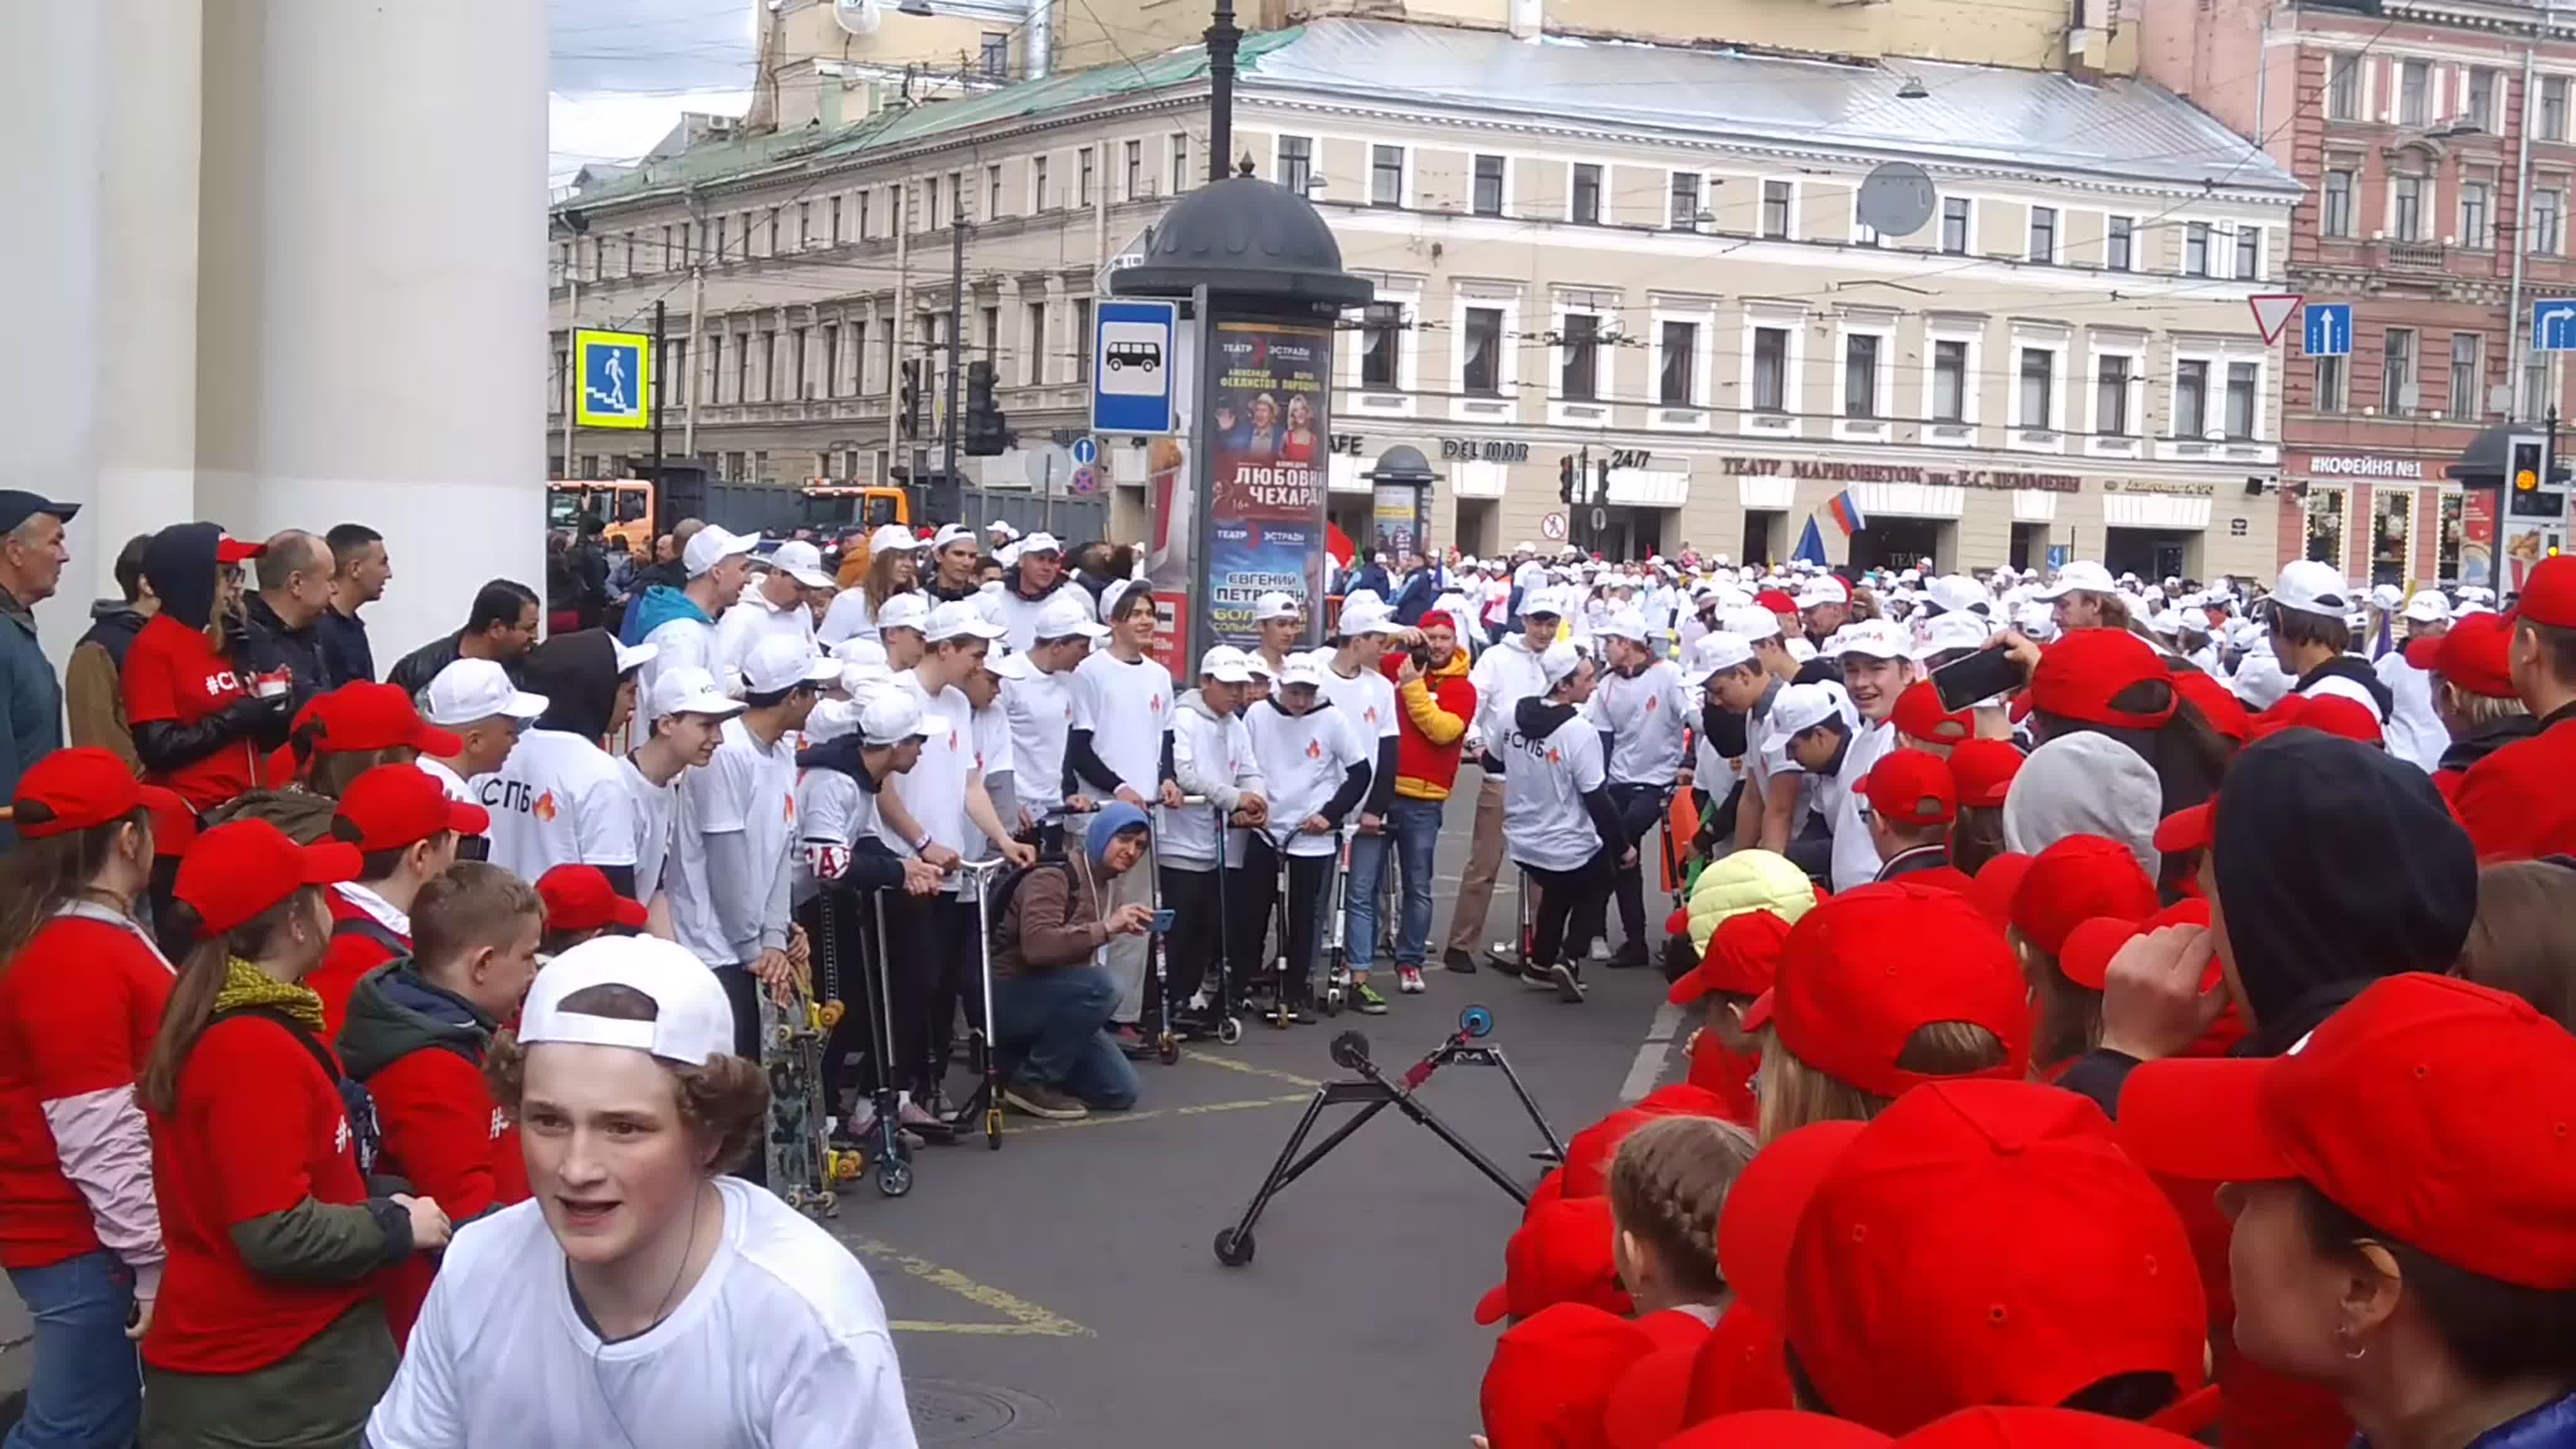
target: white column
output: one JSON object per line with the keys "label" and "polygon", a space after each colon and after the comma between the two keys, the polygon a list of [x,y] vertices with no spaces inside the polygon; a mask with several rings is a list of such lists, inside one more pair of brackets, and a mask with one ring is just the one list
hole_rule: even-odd
{"label": "white column", "polygon": [[[9,218],[1,253],[21,283],[0,357],[0,438],[8,439],[13,475],[4,486],[40,491],[66,503],[86,504],[92,496],[100,452],[100,240],[104,118],[114,102],[108,86],[106,12],[95,4],[0,4],[0,133],[17,139],[0,163],[0,218]],[[58,667],[85,626],[89,562],[102,544],[86,508],[68,531],[74,558],[54,599],[37,610],[41,636]]]}
{"label": "white column", "polygon": [[95,499],[85,520],[92,547],[78,571],[96,597],[114,597],[113,560],[126,539],[198,516],[195,485],[202,36],[202,8],[159,0],[106,0],[102,6],[116,41],[114,97],[104,110],[103,256],[108,285],[101,288],[102,411],[113,423],[104,432]]}
{"label": "white column", "polygon": [[261,151],[266,177],[259,316],[259,385],[253,528],[324,528],[361,521],[385,534],[396,575],[386,597],[367,614],[380,663],[460,625],[475,589],[489,577],[511,577],[542,593],[546,291],[546,7],[523,0],[450,0],[437,4],[358,5],[342,0],[270,0],[264,4]]}

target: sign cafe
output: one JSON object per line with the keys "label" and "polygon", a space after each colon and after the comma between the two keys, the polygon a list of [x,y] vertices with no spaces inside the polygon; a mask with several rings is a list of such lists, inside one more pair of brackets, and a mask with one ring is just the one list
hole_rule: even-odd
{"label": "sign cafe", "polygon": [[2427,480],[2426,460],[2369,455],[2315,453],[2308,456],[2308,471],[2311,476],[2419,482]]}
{"label": "sign cafe", "polygon": [[1999,470],[1930,468],[1912,465],[1859,463],[1820,460],[1727,457],[1721,460],[1723,471],[1734,476],[1787,476],[1799,479],[1845,483],[1903,483],[1996,490],[2028,489],[2064,493],[2079,492],[2080,475]]}

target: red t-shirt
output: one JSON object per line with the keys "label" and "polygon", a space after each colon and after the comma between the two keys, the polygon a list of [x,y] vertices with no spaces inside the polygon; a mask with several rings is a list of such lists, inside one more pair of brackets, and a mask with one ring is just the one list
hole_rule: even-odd
{"label": "red t-shirt", "polygon": [[[366,1081],[376,1104],[383,1147],[382,1168],[409,1181],[415,1193],[435,1199],[456,1224],[527,1199],[530,1195],[518,1129],[495,1103],[477,1062],[441,1045],[410,1051]],[[430,1256],[417,1253],[393,1272],[386,1288],[387,1314],[398,1344],[405,1343],[435,1274]]]}
{"label": "red t-shirt", "polygon": [[91,1206],[61,1170],[58,1145],[42,1109],[46,1102],[133,1087],[141,1074],[171,989],[173,973],[131,929],[77,916],[59,916],[46,924],[0,974],[0,1267],[31,1270],[100,1249]]}
{"label": "red t-shirt", "polygon": [[232,1226],[313,1202],[350,1206],[367,1200],[352,1133],[338,1089],[306,1046],[275,1020],[239,1015],[213,1024],[200,1036],[181,1071],[176,1115],[152,1118],[156,1181],[168,1259],[162,1291],[142,1350],[147,1364],[178,1372],[240,1374],[267,1368],[290,1356],[349,1310],[376,1297],[381,1286],[376,1274],[334,1284],[263,1277],[244,1263],[231,1237]]}
{"label": "red t-shirt", "polygon": [[[196,723],[249,696],[232,662],[215,650],[202,633],[161,614],[148,621],[130,645],[120,677],[127,717],[132,727],[155,722]],[[258,751],[251,739],[233,739],[207,756],[167,774],[147,774],[147,781],[175,790],[202,814],[255,787],[259,772]]]}
{"label": "red t-shirt", "polygon": [[2452,808],[2471,838],[2481,861],[2513,860],[2576,852],[2576,793],[2565,786],[2576,766],[2576,720],[2561,719],[2532,737],[2506,745],[2476,763],[2462,775],[2450,797]]}
{"label": "red t-shirt", "polygon": [[323,961],[302,983],[321,997],[325,1018],[324,1040],[337,1042],[345,1020],[350,999],[358,982],[371,972],[409,950],[409,937],[395,932],[404,942],[401,952],[382,942],[374,931],[342,928],[343,921],[362,921],[383,931],[391,930],[336,890],[325,891],[326,902],[334,930]]}
{"label": "red t-shirt", "polygon": [[1760,1106],[1752,1085],[1760,1064],[1759,1053],[1738,1054],[1728,1048],[1715,1030],[1703,1028],[1691,1048],[1687,1082],[1713,1093],[1723,1100],[1725,1119],[1750,1130],[1758,1128]]}

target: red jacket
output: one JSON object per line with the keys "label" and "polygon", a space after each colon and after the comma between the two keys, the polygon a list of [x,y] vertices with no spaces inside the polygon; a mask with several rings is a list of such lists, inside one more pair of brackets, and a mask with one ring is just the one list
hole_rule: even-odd
{"label": "red jacket", "polygon": [[345,1022],[351,996],[360,979],[395,957],[408,954],[411,944],[407,934],[396,932],[336,890],[326,890],[325,897],[334,930],[323,961],[302,983],[322,998],[325,1017],[324,1041],[336,1041]]}
{"label": "red jacket", "polygon": [[2572,772],[2576,772],[2576,706],[2568,706],[2543,719],[2538,735],[2504,746],[2468,768],[2449,795],[2453,810],[2467,831],[2481,861],[2522,859],[2576,852],[2576,793],[2565,788]]}
{"label": "red jacket", "polygon": [[[1468,677],[1471,660],[1463,647],[1454,653],[1448,665],[1409,685],[1398,683],[1399,750],[1396,794],[1402,798],[1436,801],[1445,800],[1451,792],[1460,760],[1464,735],[1476,712],[1476,692]],[[1391,680],[1396,680],[1405,654],[1395,651],[1381,661],[1381,671]]]}

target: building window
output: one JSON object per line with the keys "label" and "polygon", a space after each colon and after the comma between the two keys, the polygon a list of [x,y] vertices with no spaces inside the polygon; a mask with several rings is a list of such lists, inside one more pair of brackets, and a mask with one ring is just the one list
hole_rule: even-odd
{"label": "building window", "polygon": [[980,37],[980,66],[983,76],[988,79],[999,80],[1008,79],[1010,39],[1008,32],[987,32]]}
{"label": "building window", "polygon": [[1497,308],[1470,307],[1465,310],[1463,337],[1462,390],[1473,395],[1498,396],[1501,390],[1500,370],[1503,312]]}
{"label": "building window", "polygon": [[1401,146],[1374,145],[1371,154],[1371,206],[1394,208],[1404,205],[1404,180],[1405,156]]}
{"label": "building window", "polygon": [[2420,127],[2426,125],[2430,74],[2429,63],[2422,60],[2406,60],[2399,63],[2399,124]]}
{"label": "building window", "polygon": [[722,402],[724,370],[723,364],[724,342],[723,334],[717,333],[707,337],[708,387],[710,404]]}
{"label": "building window", "polygon": [[1856,419],[1873,419],[1881,416],[1877,391],[1881,338],[1873,334],[1850,334],[1845,342],[1844,416]]}
{"label": "building window", "polygon": [[1123,198],[1130,201],[1140,199],[1144,194],[1145,186],[1141,139],[1129,139],[1123,143]]}
{"label": "building window", "polygon": [[1964,422],[1968,344],[1963,340],[1935,340],[1934,345],[1934,381],[1932,407],[1932,420],[1955,423]]}
{"label": "building window", "polygon": [[2464,182],[2461,188],[2461,217],[2459,235],[2461,246],[2482,250],[2489,248],[2491,240],[2489,228],[2489,185],[2483,182]]}
{"label": "building window", "polygon": [[2057,213],[2055,208],[2034,205],[2029,213],[2028,260],[2039,263],[2052,263],[2055,259],[2057,223]]}
{"label": "building window", "polygon": [[2497,72],[2492,68],[2474,67],[2468,71],[2466,100],[2462,117],[2467,124],[2483,131],[2492,132],[2496,129],[2494,122]]}
{"label": "building window", "polygon": [[1031,157],[1030,166],[1032,204],[1032,213],[1044,212],[1049,209],[1049,161],[1045,155]]}
{"label": "building window", "polygon": [[800,250],[808,248],[812,245],[812,203],[808,201],[801,201],[798,206],[797,245]]}
{"label": "building window", "polygon": [[766,255],[774,256],[780,254],[780,207],[770,207],[767,212],[767,244]]}
{"label": "building window", "polygon": [[1753,408],[1758,411],[1781,412],[1786,410],[1787,353],[1789,333],[1785,328],[1755,327],[1753,338]]}
{"label": "building window", "polygon": [[980,309],[979,320],[979,347],[985,361],[997,360],[1001,311],[998,306],[987,306]]}
{"label": "building window", "polygon": [[822,364],[822,396],[836,396],[840,394],[839,381],[840,371],[838,366],[840,330],[838,324],[824,324],[820,329],[820,356]]}
{"label": "building window", "polygon": [[2343,530],[2345,493],[2339,489],[2312,490],[2306,506],[2307,534],[2305,556],[2308,560],[2330,563],[2340,571],[2345,565],[2343,553]]}
{"label": "building window", "polygon": [[1372,302],[1365,309],[1362,327],[1361,384],[1370,389],[1393,390],[1400,386],[1400,352],[1404,327],[1404,309],[1400,303]]}
{"label": "building window", "polygon": [[1701,206],[1700,201],[1702,178],[1698,173],[1672,173],[1669,186],[1669,226],[1675,230],[1696,230]]}
{"label": "building window", "polygon": [[2135,219],[2127,216],[2113,216],[2108,218],[2106,242],[2106,265],[2109,270],[2126,272],[2135,270],[2134,232]]}
{"label": "building window", "polygon": [[2486,411],[2483,396],[2483,335],[2474,333],[2455,333],[2451,340],[2449,411],[2453,420],[2473,420]]}
{"label": "building window", "polygon": [[740,340],[736,348],[736,374],[734,399],[738,404],[751,400],[750,384],[752,376],[753,350],[751,337],[746,336]]}
{"label": "building window", "polygon": [[2392,178],[2394,205],[2394,230],[2396,239],[2409,242],[2421,241],[2423,233],[2423,178],[2409,175],[2400,175]]}
{"label": "building window", "polygon": [[2230,362],[2227,369],[2225,431],[2229,438],[2242,440],[2255,438],[2258,413],[2258,367],[2253,362]]}
{"label": "building window", "polygon": [[1043,384],[1047,379],[1046,358],[1047,304],[1041,301],[1026,303],[1024,314],[1024,336],[1023,341],[1024,383],[1031,385]]}
{"label": "building window", "polygon": [[1186,133],[1174,133],[1169,137],[1170,193],[1176,197],[1188,190],[1191,177],[1190,162],[1190,136]]}
{"label": "building window", "polygon": [[862,190],[856,193],[856,212],[857,238],[862,241],[867,240],[871,233],[871,217],[873,193],[868,190]]}
{"label": "building window", "polygon": [[2541,139],[2553,141],[2567,140],[2567,115],[2568,81],[2564,76],[2556,77],[2544,77],[2542,81],[2539,129]]}
{"label": "building window", "polygon": [[1567,313],[1563,319],[1561,339],[1561,396],[1566,400],[1591,401],[1597,398],[1600,318],[1587,313]]}
{"label": "building window", "polygon": [[1074,333],[1073,342],[1074,382],[1086,382],[1090,378],[1093,353],[1093,303],[1090,298],[1074,300]]}
{"label": "building window", "polygon": [[1075,205],[1087,207],[1093,204],[1095,171],[1095,154],[1093,148],[1086,147],[1079,150],[1077,157],[1078,169]]}
{"label": "building window", "polygon": [[2206,410],[2209,363],[2198,360],[2186,360],[2177,362],[2173,400],[2172,432],[2178,438],[2199,440],[2206,430]]}
{"label": "building window", "polygon": [[951,223],[964,223],[968,218],[964,187],[965,172],[953,170],[949,175],[949,193],[950,219]]}
{"label": "building window", "polygon": [[1687,407],[1696,404],[1696,357],[1699,327],[1694,322],[1667,320],[1661,324],[1661,352],[1658,400],[1666,406]]}
{"label": "building window", "polygon": [[1601,198],[1602,172],[1599,165],[1577,162],[1572,169],[1571,192],[1571,220],[1578,224],[1598,224],[1601,220]]}
{"label": "building window", "polygon": [[2049,349],[2025,347],[2019,351],[2019,427],[2035,430],[2051,430],[2055,357]]}
{"label": "building window", "polygon": [[2529,356],[2523,369],[2521,406],[2518,416],[2525,421],[2542,419],[2551,405],[2552,395],[2550,357],[2536,352]]}
{"label": "building window", "polygon": [[1791,234],[1792,183],[1787,181],[1765,180],[1762,192],[1761,233],[1765,238],[1788,239]]}
{"label": "building window", "polygon": [[795,328],[789,334],[790,356],[792,361],[791,398],[802,400],[813,395],[808,388],[808,331],[803,328]]}
{"label": "building window", "polygon": [[2360,56],[2356,53],[2347,52],[2330,55],[2328,65],[2327,112],[2330,118],[2344,120],[2356,119],[2359,108],[2359,88]]}
{"label": "building window", "polygon": [[2415,334],[2411,329],[2388,329],[2384,337],[2382,411],[2389,416],[2409,416],[2417,406]]}
{"label": "building window", "polygon": [[[843,227],[844,198],[836,194],[828,200],[828,229],[829,245],[836,247],[844,243]],[[668,232],[666,228],[666,252]]]}
{"label": "building window", "polygon": [[1941,243],[1942,253],[1964,256],[1969,246],[1970,214],[1971,201],[1962,197],[1950,197],[1943,200]]}
{"label": "building window", "polygon": [[2561,225],[2564,208],[2564,192],[2553,187],[2534,190],[2531,205],[2530,250],[2536,254],[2557,255],[2561,246]]}
{"label": "building window", "polygon": [[1475,215],[1499,217],[1503,214],[1504,204],[1506,158],[1494,155],[1477,155],[1474,159],[1472,208]]}
{"label": "building window", "polygon": [[1883,246],[1883,237],[1877,229],[1855,218],[1852,230],[1852,241],[1856,245],[1878,248]]}
{"label": "building window", "polygon": [[714,254],[717,261],[722,262],[727,258],[730,216],[721,216],[715,219],[715,237]]}
{"label": "building window", "polygon": [[2345,357],[2336,354],[2315,358],[2311,407],[2313,411],[2320,413],[2342,413],[2346,405],[2346,384]]}
{"label": "building window", "polygon": [[2129,404],[2132,375],[2130,357],[2118,355],[2104,355],[2097,359],[2097,385],[2094,418],[2094,432],[2111,436],[2128,436],[2131,432]]}
{"label": "building window", "polygon": [[2262,276],[2263,228],[2240,224],[2235,235],[2235,278],[2242,280],[2258,279]]}
{"label": "building window", "polygon": [[1004,212],[1002,167],[997,163],[986,166],[987,220],[1001,217]]}
{"label": "building window", "polygon": [[2348,169],[2329,169],[2324,176],[2324,190],[2320,221],[2321,234],[2328,237],[2350,237],[2353,233],[2353,194],[2355,173]]}
{"label": "building window", "polygon": [[1278,166],[1279,184],[1302,194],[1309,191],[1313,179],[1312,152],[1313,143],[1311,138],[1300,136],[1280,136],[1278,143]]}
{"label": "building window", "polygon": [[2184,271],[2188,276],[2211,277],[2210,226],[2205,222],[2189,222],[2186,228]]}

